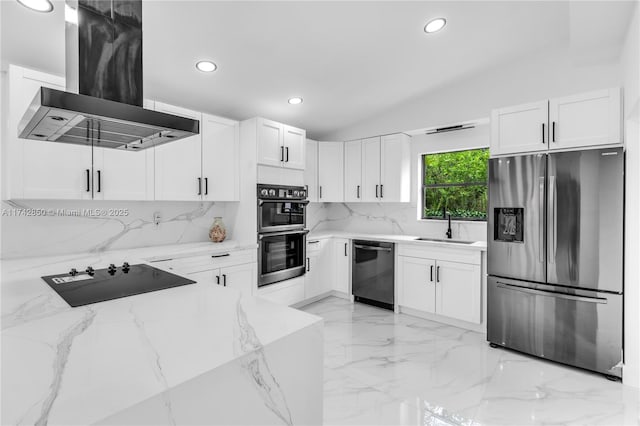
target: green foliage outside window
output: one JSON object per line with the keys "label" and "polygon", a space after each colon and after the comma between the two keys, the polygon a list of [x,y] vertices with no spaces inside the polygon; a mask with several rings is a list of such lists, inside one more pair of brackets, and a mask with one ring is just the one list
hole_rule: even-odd
{"label": "green foliage outside window", "polygon": [[423,218],[442,218],[449,214],[452,218],[470,220],[486,220],[487,200],[487,170],[489,154],[489,149],[475,149],[463,151],[428,154],[423,155],[424,174],[423,189]]}

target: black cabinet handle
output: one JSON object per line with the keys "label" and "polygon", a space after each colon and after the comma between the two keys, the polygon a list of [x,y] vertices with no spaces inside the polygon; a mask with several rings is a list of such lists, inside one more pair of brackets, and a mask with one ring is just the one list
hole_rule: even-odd
{"label": "black cabinet handle", "polygon": [[216,284],[219,285],[220,283],[220,276],[218,276],[220,275],[216,276]]}
{"label": "black cabinet handle", "polygon": [[360,185],[357,185],[357,197],[359,200],[360,196]]}
{"label": "black cabinet handle", "polygon": [[380,198],[383,198],[383,184],[380,184]]}
{"label": "black cabinet handle", "polygon": [[309,272],[310,270],[310,260],[307,256],[306,261],[306,271]]}
{"label": "black cabinet handle", "polygon": [[221,275],[223,276],[223,285],[225,288],[227,284],[226,281],[226,274]]}
{"label": "black cabinet handle", "polygon": [[545,123],[542,123],[542,142],[544,145],[545,141]]}
{"label": "black cabinet handle", "polygon": [[348,247],[348,243],[344,243],[344,253],[345,257],[348,256],[347,251]]}
{"label": "black cabinet handle", "polygon": [[86,192],[90,192],[90,169],[86,169]]}
{"label": "black cabinet handle", "polygon": [[286,154],[286,158],[285,162],[289,162],[289,147],[285,147]]}
{"label": "black cabinet handle", "polygon": [[213,258],[217,258],[226,257],[230,256],[230,253],[223,253],[225,254],[214,255],[210,256]]}
{"label": "black cabinet handle", "polygon": [[376,193],[376,198],[379,198],[379,194],[378,191],[379,185],[376,185],[376,191],[375,189]]}
{"label": "black cabinet handle", "polygon": [[433,282],[433,265],[431,265],[430,268],[430,282]]}
{"label": "black cabinet handle", "polygon": [[97,192],[101,192],[101,172],[99,169],[97,172],[98,181],[97,188]]}
{"label": "black cabinet handle", "polygon": [[281,157],[280,161],[283,162],[284,160],[284,148],[283,146],[279,147],[281,148]]}
{"label": "black cabinet handle", "polygon": [[556,125],[555,121],[553,122],[552,123],[552,142],[556,142],[555,137],[555,129]]}
{"label": "black cabinet handle", "polygon": [[196,195],[202,195],[202,178],[200,177],[198,177],[198,194]]}
{"label": "black cabinet handle", "polygon": [[320,186],[319,189],[319,198],[322,198],[322,186]]}
{"label": "black cabinet handle", "polygon": [[208,177],[206,177],[204,178],[205,184],[205,195],[208,195]]}
{"label": "black cabinet handle", "polygon": [[437,266],[436,269],[436,282],[440,282],[439,276],[440,266]]}

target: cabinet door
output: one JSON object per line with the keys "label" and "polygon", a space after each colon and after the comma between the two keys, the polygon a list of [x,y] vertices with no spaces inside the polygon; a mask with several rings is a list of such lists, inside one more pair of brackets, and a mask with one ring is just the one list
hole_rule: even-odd
{"label": "cabinet door", "polygon": [[93,157],[93,181],[94,199],[107,200],[154,200],[154,181],[153,169],[154,165],[154,147],[140,151],[129,151],[101,148],[94,148]]}
{"label": "cabinet door", "polygon": [[333,282],[333,290],[335,290],[347,294],[351,294],[349,290],[350,285],[350,274],[351,252],[349,241],[348,239],[338,238],[333,239],[333,252],[334,260],[333,265],[328,266],[330,271],[334,271],[335,275]]}
{"label": "cabinet door", "polygon": [[92,152],[91,146],[77,145],[17,138],[19,123],[41,86],[64,90],[65,82],[64,78],[10,65],[8,76],[9,101],[6,110],[6,124],[3,120],[2,127],[7,126],[4,135],[6,143],[6,151],[3,152],[5,160],[4,165],[9,171],[5,176],[5,198],[24,199],[91,199]]}
{"label": "cabinet door", "polygon": [[306,131],[285,125],[283,127],[283,132],[284,138],[283,143],[285,151],[284,155],[285,155],[283,166],[286,168],[304,170],[305,166],[306,135]]}
{"label": "cabinet door", "polygon": [[410,136],[403,134],[395,134],[381,137],[381,160],[380,183],[380,200],[384,202],[410,202]]}
{"label": "cabinet door", "polygon": [[343,174],[344,172],[343,143],[339,142],[318,142],[319,159],[318,164],[319,174],[319,201],[324,202],[340,202],[344,201],[344,191]]}
{"label": "cabinet door", "polygon": [[316,252],[307,253],[306,266],[307,268],[304,276],[305,288],[305,300],[319,295],[322,293],[321,272],[319,265],[320,255],[320,251]]}
{"label": "cabinet door", "polygon": [[[201,200],[204,187],[201,175],[201,159],[202,153],[201,134],[190,137],[155,147],[155,200],[182,200],[186,201]],[[154,107],[158,111],[200,120],[200,130],[202,133],[202,115],[197,112],[157,102]]]}
{"label": "cabinet door", "polygon": [[344,142],[344,155],[345,159],[344,172],[344,194],[345,202],[356,202],[361,201],[362,197],[362,144],[360,140]]}
{"label": "cabinet door", "polygon": [[550,149],[561,149],[622,143],[621,96],[620,88],[597,91],[567,97],[551,99],[549,103],[549,121],[551,128]]}
{"label": "cabinet door", "polygon": [[281,167],[284,159],[283,132],[283,124],[261,118],[257,120],[257,164]]}
{"label": "cabinet door", "polygon": [[253,295],[254,291],[257,287],[257,271],[255,263],[251,263],[234,266],[221,268],[219,271],[220,285],[237,289],[245,296],[249,296]]}
{"label": "cabinet door", "polygon": [[548,101],[542,101],[522,105],[493,110],[491,117],[491,135],[490,150],[492,155],[542,151],[547,150],[549,140],[548,117]]}
{"label": "cabinet door", "polygon": [[239,123],[235,121],[202,113],[201,129],[202,133],[202,170],[203,200],[214,201],[239,201]]}
{"label": "cabinet door", "polygon": [[374,138],[362,139],[362,201],[369,202],[375,202],[379,201],[380,189],[380,137],[372,137]]}
{"label": "cabinet door", "polygon": [[399,305],[424,312],[432,313],[436,313],[436,303],[435,260],[429,259],[398,256],[398,275]]}
{"label": "cabinet door", "polygon": [[305,160],[304,183],[307,187],[307,197],[310,202],[318,202],[318,142],[313,140],[307,139],[306,142],[306,156]]}
{"label": "cabinet door", "polygon": [[219,269],[215,269],[213,270],[208,270],[194,273],[185,275],[186,277],[199,283],[212,284],[217,284],[217,277],[219,274]]}
{"label": "cabinet door", "polygon": [[437,261],[436,268],[436,313],[445,316],[465,321],[479,324],[481,320],[481,285],[480,266],[478,265],[444,261]]}

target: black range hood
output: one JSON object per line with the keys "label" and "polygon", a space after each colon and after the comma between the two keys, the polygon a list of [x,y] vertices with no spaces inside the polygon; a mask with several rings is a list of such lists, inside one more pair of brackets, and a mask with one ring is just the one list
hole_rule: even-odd
{"label": "black range hood", "polygon": [[199,133],[199,121],[142,108],[142,0],[67,0],[67,4],[78,11],[78,24],[66,22],[66,71],[67,91],[63,91],[41,87],[20,122],[18,132],[20,138],[65,143],[90,145],[116,149],[139,150],[178,140]]}

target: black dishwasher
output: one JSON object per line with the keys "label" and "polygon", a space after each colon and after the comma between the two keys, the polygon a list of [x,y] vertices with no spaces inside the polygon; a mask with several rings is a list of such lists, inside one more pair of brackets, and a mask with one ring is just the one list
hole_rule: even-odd
{"label": "black dishwasher", "polygon": [[393,310],[394,306],[394,243],[355,240],[353,244],[352,289],[355,301]]}

